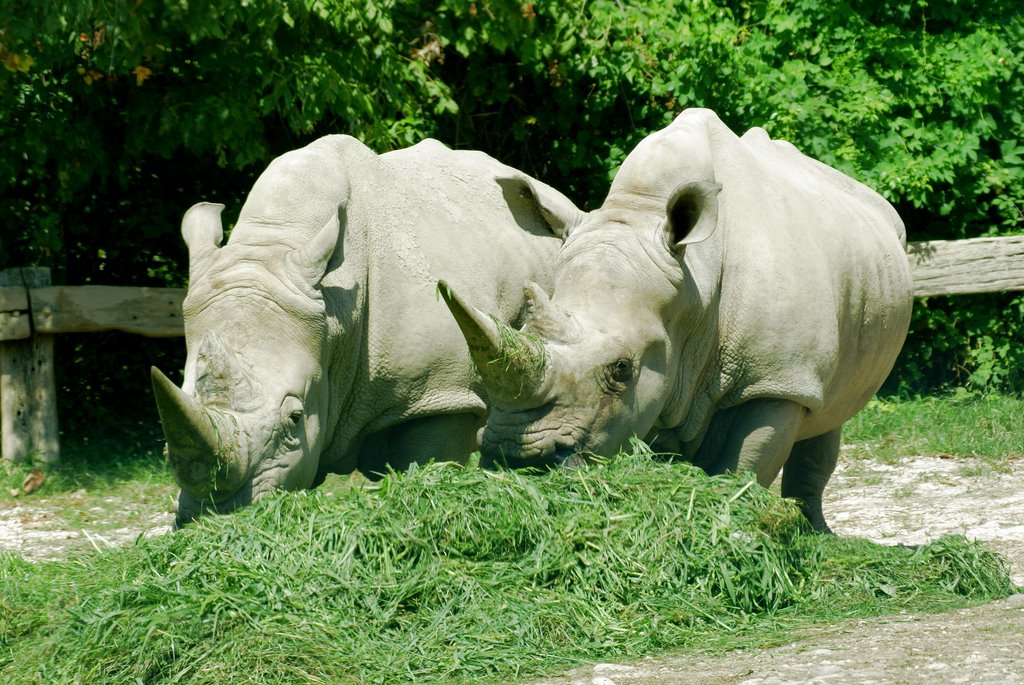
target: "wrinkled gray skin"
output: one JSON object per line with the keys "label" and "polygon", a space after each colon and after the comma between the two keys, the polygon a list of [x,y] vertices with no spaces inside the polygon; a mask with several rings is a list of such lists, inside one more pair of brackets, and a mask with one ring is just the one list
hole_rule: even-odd
{"label": "wrinkled gray skin", "polygon": [[351,137],[331,135],[276,159],[255,183],[226,245],[222,244],[221,205],[201,203],[187,211],[181,229],[189,250],[189,285],[183,308],[188,353],[181,389],[153,368],[154,389],[166,437],[169,462],[180,488],[178,520],[185,523],[205,510],[228,511],[277,490],[315,487],[328,472],[376,474],[432,459],[464,460],[474,449],[487,412],[486,394],[474,371],[463,337],[435,289],[439,277],[473,296],[501,321],[520,325],[525,302],[521,283],[532,278],[550,288],[554,258],[561,241],[551,230],[565,221],[541,214],[536,198],[545,197],[563,209],[572,205],[555,191],[479,152],[453,151],[433,140],[379,156]]}
{"label": "wrinkled gray skin", "polygon": [[[827,531],[820,498],[837,460],[841,427],[878,389],[892,367],[908,329],[912,300],[903,224],[892,207],[875,192],[755,128],[738,138],[710,110],[687,110],[665,129],[648,136],[625,160],[602,207],[586,215],[564,207],[566,240],[557,260],[556,284],[550,301],[541,288],[530,288],[532,310],[517,343],[510,343],[481,312],[474,296],[454,290],[448,301],[490,389],[493,409],[482,437],[483,459],[523,467],[578,462],[587,454],[613,455],[635,435],[646,438],[658,449],[679,453],[712,473],[750,469],[766,487],[782,472],[782,495],[800,500],[806,517],[817,530]],[[510,355],[521,362],[493,363]]]}

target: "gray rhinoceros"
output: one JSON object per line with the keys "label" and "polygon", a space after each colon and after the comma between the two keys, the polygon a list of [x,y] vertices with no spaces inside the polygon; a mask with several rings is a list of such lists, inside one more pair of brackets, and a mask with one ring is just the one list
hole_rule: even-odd
{"label": "gray rhinoceros", "polygon": [[820,498],[837,460],[841,427],[881,386],[901,349],[909,324],[912,296],[903,225],[895,210],[875,192],[756,128],[737,138],[709,109],[684,111],[670,126],[645,138],[625,160],[602,207],[588,214],[548,204],[547,215],[571,217],[563,226],[566,238],[558,257],[552,299],[536,286],[529,288],[532,307],[522,332],[497,324],[479,310],[476,298],[453,285],[445,297],[467,340],[494,405],[481,440],[484,459],[519,466],[578,462],[581,454],[613,455],[633,435],[648,438],[657,448],[678,453],[712,473],[750,469],[766,487],[782,472],[782,495],[800,499],[804,514],[816,529],[827,530]]}
{"label": "gray rhinoceros", "polygon": [[178,520],[184,523],[207,509],[229,511],[277,489],[303,489],[319,483],[327,473],[360,471],[369,475],[435,458],[461,460],[473,452],[487,413],[486,398],[459,330],[435,289],[441,275],[482,303],[503,322],[518,322],[524,309],[523,279],[535,279],[550,287],[554,259],[561,241],[550,228],[562,222],[541,212],[534,187],[560,207],[572,206],[558,192],[480,152],[453,151],[434,140],[378,156],[351,136],[328,136],[274,160],[252,188],[228,242],[222,247],[221,205],[198,203],[185,214],[181,229],[189,251],[189,285],[183,307],[187,354],[181,390],[154,367],[153,386],[167,442],[167,457],[180,488]]}

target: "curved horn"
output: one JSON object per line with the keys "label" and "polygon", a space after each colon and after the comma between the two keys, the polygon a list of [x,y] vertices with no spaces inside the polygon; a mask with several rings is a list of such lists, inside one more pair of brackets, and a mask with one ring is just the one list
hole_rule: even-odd
{"label": "curved horn", "polygon": [[537,334],[548,341],[571,342],[575,339],[578,331],[576,322],[569,314],[553,303],[546,292],[536,282],[528,282],[524,291],[527,303],[525,317],[524,329]]}
{"label": "curved horn", "polygon": [[466,303],[443,280],[438,282],[438,289],[453,315],[467,342],[473,362],[492,400],[503,403],[521,403],[529,400],[538,394],[546,371],[546,355],[543,342],[537,338],[516,330]]}
{"label": "curved horn", "polygon": [[218,421],[192,397],[181,390],[156,367],[151,367],[151,374],[153,390],[166,440],[167,457],[176,480],[183,489],[197,499],[212,499],[216,491],[230,493],[239,488],[246,478],[244,466],[238,458],[228,458],[233,452],[230,445],[230,436],[224,434],[224,422]]}
{"label": "curved horn", "polygon": [[202,270],[203,265],[219,247],[223,239],[223,231],[221,217],[224,205],[213,203],[201,202],[192,206],[183,217],[181,227],[181,232],[189,252],[189,274],[191,279]]}
{"label": "curved horn", "polygon": [[530,281],[526,285],[524,292],[527,304],[527,310],[526,314],[528,319],[540,322],[551,318],[550,313],[551,304],[550,299],[546,292],[536,282]]}

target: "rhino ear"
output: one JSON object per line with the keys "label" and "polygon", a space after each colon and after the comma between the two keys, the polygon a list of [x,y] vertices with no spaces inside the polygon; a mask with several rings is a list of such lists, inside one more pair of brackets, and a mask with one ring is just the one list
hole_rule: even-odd
{"label": "rhino ear", "polygon": [[564,239],[575,226],[582,222],[586,214],[564,195],[550,186],[522,174],[495,177],[496,181],[502,189],[504,197],[517,222],[527,231],[539,221],[555,236]]}
{"label": "rhino ear", "polygon": [[189,253],[189,269],[191,278],[202,270],[203,266],[219,247],[223,239],[223,231],[221,217],[224,205],[213,203],[202,202],[194,205],[186,212],[182,220],[181,231]]}
{"label": "rhino ear", "polygon": [[307,244],[290,252],[286,257],[290,270],[294,275],[297,281],[305,285],[316,288],[326,274],[328,266],[336,250],[340,250],[339,243],[341,235],[341,226],[346,212],[342,205],[337,211]]}
{"label": "rhino ear", "polygon": [[667,230],[676,250],[683,251],[687,245],[703,241],[712,235],[717,227],[718,217],[718,195],[722,188],[720,184],[701,181],[692,181],[683,184],[676,188],[667,204]]}

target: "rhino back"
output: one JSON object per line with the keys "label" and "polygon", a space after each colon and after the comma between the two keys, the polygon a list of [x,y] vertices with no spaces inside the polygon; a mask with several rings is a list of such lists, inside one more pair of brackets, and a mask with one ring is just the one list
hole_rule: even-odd
{"label": "rhino back", "polygon": [[345,135],[329,135],[316,140],[302,148],[288,152],[274,159],[256,181],[243,206],[230,241],[252,245],[277,245],[300,246],[312,237],[348,201],[349,181],[353,174],[365,173],[377,163],[377,155],[355,138]]}
{"label": "rhino back", "polygon": [[[513,211],[495,177],[516,172],[479,152],[452,151],[436,141],[425,141],[413,147],[381,155],[372,173],[350,175],[350,193],[347,205],[345,261],[362,263],[365,301],[360,375],[347,402],[349,423],[366,431],[380,430],[409,417],[463,411],[476,412],[482,419],[486,412],[483,389],[472,368],[464,338],[436,290],[439,278],[473,297],[474,303],[507,322],[518,322],[525,303],[523,287],[531,279],[550,289],[551,267],[559,244],[537,211]],[[343,285],[340,271],[325,278],[325,284],[350,293],[353,279]]]}
{"label": "rhino back", "polygon": [[859,409],[884,381],[901,347],[908,327],[912,299],[903,225],[894,209],[871,189],[755,129],[739,139],[716,119],[709,126],[715,178],[721,184],[718,237],[689,248],[686,262],[712,263],[720,276],[716,378],[707,379],[705,406],[727,407],[758,397],[780,397],[795,400],[810,410],[801,438],[837,427]]}

